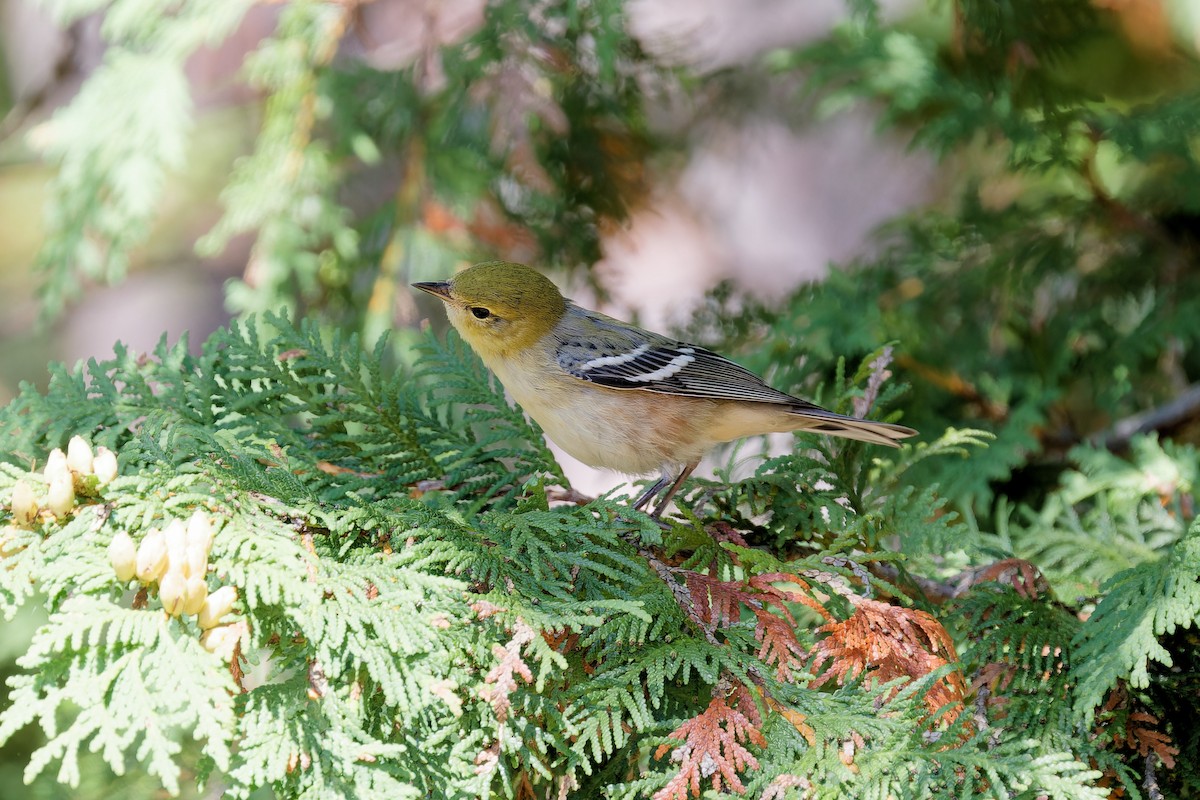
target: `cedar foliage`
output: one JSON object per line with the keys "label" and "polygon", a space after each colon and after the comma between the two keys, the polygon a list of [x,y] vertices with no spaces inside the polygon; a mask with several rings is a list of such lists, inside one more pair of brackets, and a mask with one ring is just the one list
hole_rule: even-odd
{"label": "cedar foliage", "polygon": [[[1163,436],[1124,423],[1195,389],[1197,340],[1195,91],[1188,64],[1139,62],[1121,82],[1095,64],[1116,49],[1113,20],[1082,0],[947,3],[944,25],[887,24],[867,1],[826,42],[774,52],[749,68],[698,76],[655,62],[624,29],[620,2],[488,3],[482,29],[411,68],[385,72],[337,55],[355,29],[356,3],[298,0],[282,5],[278,28],[247,63],[247,78],[267,96],[261,138],[226,188],[227,216],[200,245],[210,251],[241,231],[254,232],[253,281],[231,287],[230,302],[247,313],[289,304],[308,315],[249,314],[190,354],[185,341],[70,369],[54,366],[45,392],[27,386],[0,416],[0,607],[8,620],[34,605],[46,614],[8,680],[0,740],[22,739],[26,779],[109,797],[108,771],[130,786],[285,797],[837,797],[1182,797],[1200,785],[1196,690],[1200,525],[1195,516],[1197,455],[1175,417],[1151,414]],[[961,175],[952,204],[888,226],[881,253],[769,307],[721,290],[692,331],[736,352],[774,383],[844,412],[905,420],[925,434],[896,453],[811,437],[734,480],[735,449],[716,481],[690,480],[665,530],[612,495],[590,500],[571,492],[539,434],[454,335],[375,336],[414,252],[432,263],[525,252],[566,267],[595,261],[601,231],[641,197],[646,169],[668,170],[684,138],[650,131],[644,110],[662,88],[706,90],[723,112],[759,113],[802,83],[794,106],[819,114],[864,101]],[[77,275],[115,277],[146,230],[167,171],[183,157],[190,117],[181,71],[190,52],[230,31],[250,4],[185,1],[153,11],[133,0],[54,2],[65,22],[103,6],[108,55],[77,100],[53,120],[52,154],[62,162],[44,257],[46,309],[61,310]],[[200,512],[215,522],[206,586],[236,586],[239,598],[215,653],[194,615],[165,615],[161,584],[117,580],[106,549]],[[41,467],[74,434],[118,452],[121,476],[103,486],[81,476],[74,510],[51,513]],[[385,157],[405,165],[395,196],[378,209],[352,212],[339,194],[349,180]],[[10,500],[18,480],[33,486],[44,507],[31,522],[16,518]],[[96,124],[117,107],[121,124]]]}
{"label": "cedar foliage", "polygon": [[[185,342],[56,374],[44,396],[29,388],[0,417],[8,449],[1,487],[26,479],[42,495],[41,476],[20,465],[41,464],[50,445],[80,430],[119,453],[122,475],[104,487],[85,486],[76,509],[7,528],[0,590],[9,615],[36,593],[50,611],[12,681],[0,736],[37,723],[47,736],[27,766],[30,777],[53,765],[64,783],[78,782],[82,752],[95,749],[115,773],[144,769],[176,793],[185,774],[238,797],[265,785],[286,796],[487,796],[491,793],[683,797],[705,790],[758,791],[788,773],[847,788],[896,774],[865,766],[880,757],[918,776],[936,768],[948,740],[981,752],[958,763],[959,781],[1024,785],[1028,743],[1004,739],[1012,758],[997,762],[971,733],[957,664],[945,628],[928,613],[859,595],[895,596],[897,590],[874,577],[854,535],[781,561],[685,501],[686,517],[665,531],[613,498],[551,508],[546,488],[564,482],[535,430],[455,339],[445,346],[431,338],[413,369],[381,370],[382,345],[365,354],[354,339],[326,338],[315,325],[273,316],[231,326],[190,357]],[[218,521],[207,580],[239,588],[234,650],[223,659],[202,647],[194,618],[166,616],[153,586],[117,580],[106,549],[120,530],[141,542],[148,529],[191,516],[198,508]],[[1054,750],[1029,788],[1066,787],[1067,796],[1092,797],[1086,746]],[[906,512],[928,519],[936,501],[911,493]],[[864,447],[849,443],[838,455],[854,465],[868,457]],[[195,739],[199,751],[184,759],[183,739]],[[828,622],[803,624],[805,612]]]}

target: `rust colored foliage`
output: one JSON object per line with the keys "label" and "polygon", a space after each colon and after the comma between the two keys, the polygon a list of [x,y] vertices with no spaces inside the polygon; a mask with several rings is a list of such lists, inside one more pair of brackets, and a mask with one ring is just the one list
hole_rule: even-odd
{"label": "rust colored foliage", "polygon": [[1175,768],[1175,758],[1179,753],[1179,748],[1173,745],[1170,736],[1159,728],[1160,721],[1156,716],[1144,711],[1129,713],[1124,731],[1113,728],[1113,741],[1119,746],[1135,751],[1144,758],[1152,753],[1156,755],[1163,765],[1169,769]]}
{"label": "rust colored foliage", "polygon": [[[786,603],[804,604],[832,623],[833,618],[817,601],[804,593],[810,590],[809,585],[795,576],[783,573],[768,573],[755,576],[746,581],[723,581],[701,573],[691,572],[686,575],[687,587],[695,609],[697,619],[704,624],[714,626],[728,626],[739,622],[743,607],[750,610],[756,618],[755,639],[760,643],[759,658],[775,668],[778,680],[789,680],[795,667],[802,666],[807,651],[796,638],[797,623]],[[782,589],[775,583],[791,583],[799,586],[801,591]]]}
{"label": "rust colored foliage", "polygon": [[1111,692],[1098,717],[1102,721],[1099,733],[1110,735],[1114,745],[1119,749],[1134,751],[1144,758],[1153,753],[1167,769],[1174,769],[1180,750],[1172,742],[1170,735],[1162,730],[1157,716],[1142,710],[1130,710],[1126,707],[1131,701],[1123,687]]}
{"label": "rust colored foliage", "polygon": [[[855,611],[847,620],[828,623],[819,629],[829,635],[814,646],[811,667],[818,676],[812,686],[818,686],[832,679],[842,683],[867,671],[875,679],[885,683],[898,678],[916,679],[957,660],[955,648],[945,628],[927,612],[895,606],[866,598],[854,598]],[[958,717],[967,690],[960,673],[952,672],[932,686],[924,698],[931,715],[944,707],[943,718],[949,721]]]}
{"label": "rust colored foliage", "polygon": [[764,737],[749,717],[739,708],[745,703],[738,703],[738,708],[731,708],[723,698],[715,697],[703,713],[683,723],[671,734],[671,738],[683,740],[683,744],[673,750],[669,744],[658,746],[654,758],[662,758],[668,751],[672,751],[671,759],[680,763],[680,771],[660,790],[653,796],[653,800],[686,800],[690,794],[699,797],[701,793],[701,780],[710,779],[713,789],[720,791],[723,786],[741,795],[746,789],[738,774],[746,769],[758,769],[759,763],[742,742],[749,742],[761,747],[767,745]]}

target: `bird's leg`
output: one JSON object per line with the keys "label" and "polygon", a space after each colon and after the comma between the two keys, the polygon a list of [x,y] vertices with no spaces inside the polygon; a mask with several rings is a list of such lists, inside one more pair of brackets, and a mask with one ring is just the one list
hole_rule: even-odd
{"label": "bird's leg", "polygon": [[670,474],[664,471],[663,476],[650,487],[633,503],[632,507],[637,510],[641,509],[651,500],[663,490],[671,480]]}
{"label": "bird's leg", "polygon": [[[655,518],[660,518],[663,512],[664,512],[683,482],[695,469],[698,465],[698,462],[694,462],[685,466],[679,475],[667,490],[650,515]],[[665,483],[666,477],[659,483]]]}

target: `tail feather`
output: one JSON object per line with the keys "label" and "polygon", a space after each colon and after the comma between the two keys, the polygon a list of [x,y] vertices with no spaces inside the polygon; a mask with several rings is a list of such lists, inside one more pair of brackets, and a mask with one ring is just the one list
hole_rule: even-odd
{"label": "tail feather", "polygon": [[893,447],[899,447],[899,441],[917,434],[916,430],[900,425],[850,417],[823,410],[799,409],[793,413],[797,418],[794,430],[811,431],[844,438]]}

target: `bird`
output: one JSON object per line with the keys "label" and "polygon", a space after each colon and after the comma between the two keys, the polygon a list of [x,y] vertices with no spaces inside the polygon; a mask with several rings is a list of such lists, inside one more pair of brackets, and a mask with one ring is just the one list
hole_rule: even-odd
{"label": "bird", "polygon": [[587,465],[633,475],[661,475],[632,505],[640,510],[659,497],[651,516],[659,518],[703,456],[721,444],[746,437],[777,432],[810,431],[892,447],[918,432],[905,426],[845,416],[773,388],[749,370],[709,349],[661,335],[582,307],[565,298],[554,283],[534,268],[506,261],[489,261],[472,266],[443,281],[419,282],[411,285],[442,300],[450,322],[525,412],[566,452]]}

